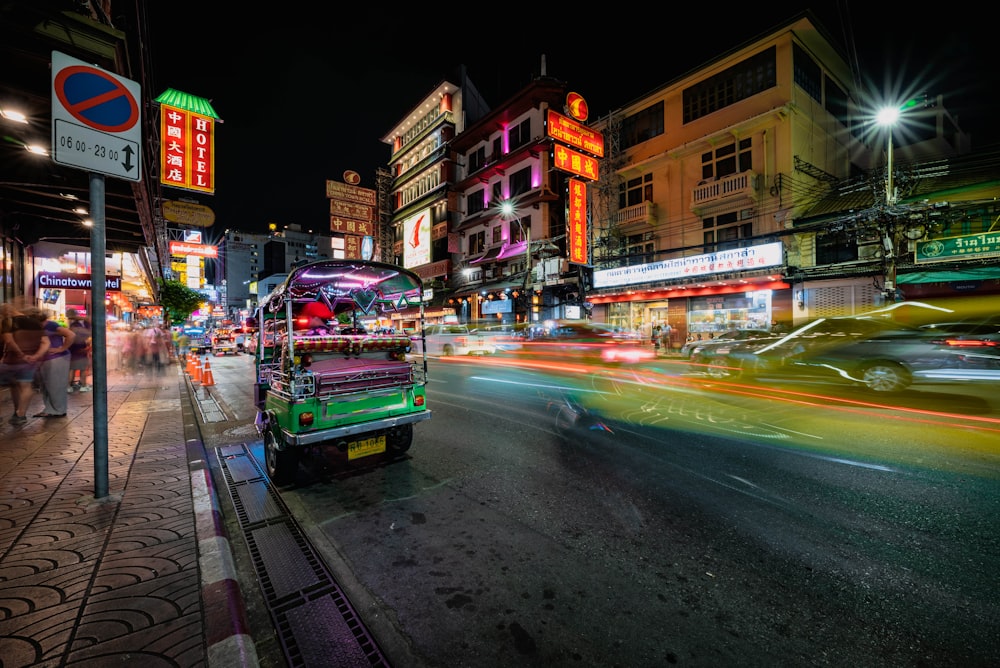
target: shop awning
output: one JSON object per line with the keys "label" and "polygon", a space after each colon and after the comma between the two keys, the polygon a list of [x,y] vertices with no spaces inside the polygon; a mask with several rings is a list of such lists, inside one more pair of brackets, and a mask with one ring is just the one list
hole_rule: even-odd
{"label": "shop awning", "polygon": [[897,274],[897,284],[936,283],[977,280],[1000,279],[1000,267],[969,267],[969,268],[935,271],[922,271]]}

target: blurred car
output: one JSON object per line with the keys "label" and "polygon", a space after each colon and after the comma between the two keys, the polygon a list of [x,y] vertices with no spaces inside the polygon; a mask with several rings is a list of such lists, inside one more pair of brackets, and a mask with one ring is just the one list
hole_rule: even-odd
{"label": "blurred car", "polygon": [[772,331],[765,329],[736,329],[722,332],[709,339],[688,341],[681,347],[680,351],[682,358],[698,363],[704,362],[700,357],[705,350],[729,344],[733,342],[769,337],[773,336]]}
{"label": "blurred car", "polygon": [[1000,384],[1000,344],[994,334],[959,332],[954,324],[937,327],[915,327],[876,317],[820,318],[781,337],[733,343],[727,351],[721,348],[713,366],[716,375],[731,375],[854,384],[875,392],[898,392],[917,384],[931,384],[981,382]]}
{"label": "blurred car", "polygon": [[1000,343],[1000,314],[969,317],[961,320],[927,324],[920,327],[922,330],[944,332],[951,336],[971,337],[995,341]]}
{"label": "blurred car", "polygon": [[[422,334],[411,338],[414,342],[413,351],[434,355],[452,356],[457,355],[486,355],[493,354],[496,350],[492,339],[474,331],[465,324],[451,323],[426,325]],[[426,351],[421,350],[420,345],[426,345]]]}
{"label": "blurred car", "polygon": [[549,320],[523,333],[516,348],[505,350],[498,350],[496,354],[502,354],[519,359],[546,362],[576,362],[617,364],[647,361],[657,358],[654,349],[620,329],[601,323],[592,323],[588,321]]}

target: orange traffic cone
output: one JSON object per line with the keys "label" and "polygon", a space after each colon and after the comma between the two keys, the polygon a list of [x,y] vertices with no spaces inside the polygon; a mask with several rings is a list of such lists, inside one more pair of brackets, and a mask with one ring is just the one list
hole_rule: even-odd
{"label": "orange traffic cone", "polygon": [[192,377],[192,381],[196,383],[200,383],[202,379],[202,369],[200,360],[196,355],[194,362],[193,372]]}
{"label": "orange traffic cone", "polygon": [[206,358],[204,363],[204,367],[202,371],[201,380],[202,387],[206,388],[215,385],[214,380],[213,374],[208,359]]}
{"label": "orange traffic cone", "polygon": [[194,374],[194,357],[193,353],[188,353],[187,355],[185,372],[190,376]]}

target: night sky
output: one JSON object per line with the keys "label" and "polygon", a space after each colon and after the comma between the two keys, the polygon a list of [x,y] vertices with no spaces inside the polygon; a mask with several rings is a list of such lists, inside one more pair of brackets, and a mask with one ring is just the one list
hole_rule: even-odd
{"label": "night sky", "polygon": [[[154,96],[168,87],[210,99],[223,123],[216,127],[216,190],[213,197],[165,189],[165,197],[192,197],[216,211],[216,229],[265,230],[269,222],[328,232],[327,179],[341,181],[345,169],[359,172],[362,187],[375,188],[375,169],[387,165],[391,148],[380,139],[432,89],[445,79],[458,83],[458,68],[464,65],[472,82],[494,109],[541,73],[544,53],[546,75],[563,81],[587,99],[592,118],[598,118],[791,19],[807,6],[788,3],[732,4],[733,19],[723,21],[703,4],[693,3],[687,14],[664,4],[668,17],[643,16],[638,7],[617,25],[607,26],[600,20],[609,13],[593,13],[566,5],[528,5],[521,8],[459,9],[457,17],[440,7],[421,18],[411,5],[399,16],[385,3],[338,10],[331,3],[281,14],[282,3],[272,3],[264,13],[233,12],[223,3],[202,3],[196,11],[179,11],[180,3],[148,3]],[[914,4],[898,10],[840,1],[814,6],[813,11],[832,38],[844,42],[872,90],[940,95],[965,132],[971,132],[974,151],[1000,142],[995,119],[998,99],[992,22],[961,7],[966,16],[918,15]]]}

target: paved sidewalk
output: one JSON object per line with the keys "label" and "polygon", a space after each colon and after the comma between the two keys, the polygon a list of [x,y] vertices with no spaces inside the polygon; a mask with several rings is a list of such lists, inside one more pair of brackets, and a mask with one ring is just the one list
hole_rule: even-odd
{"label": "paved sidewalk", "polygon": [[0,393],[0,635],[0,663],[4,668],[41,665],[258,666],[257,653],[247,630],[243,602],[187,379],[175,363],[161,376],[108,374],[108,496],[94,499],[93,393],[71,393],[67,418],[31,418],[43,408],[36,392],[26,424],[14,426],[6,421],[13,412],[8,392]]}

